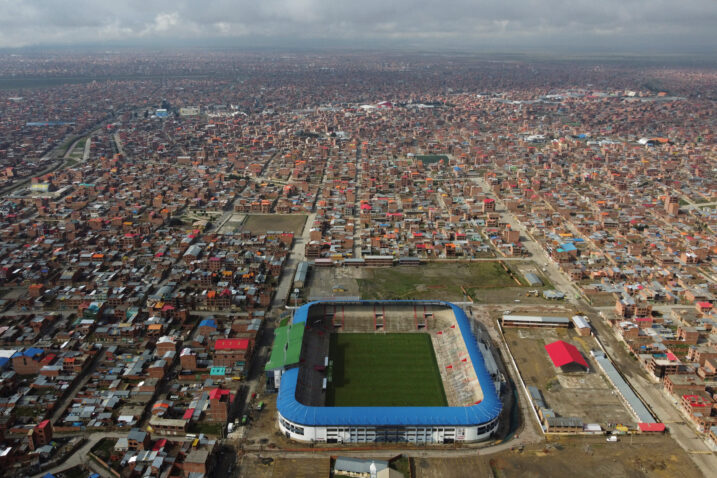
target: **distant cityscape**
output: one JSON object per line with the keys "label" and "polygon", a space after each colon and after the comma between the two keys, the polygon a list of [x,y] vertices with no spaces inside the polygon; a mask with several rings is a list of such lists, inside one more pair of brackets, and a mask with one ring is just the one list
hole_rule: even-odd
{"label": "distant cityscape", "polygon": [[534,465],[536,476],[565,476],[593,468],[598,476],[709,476],[717,467],[717,70],[667,58],[534,59],[462,55],[354,52],[114,51],[83,53],[30,51],[0,55],[0,475],[46,477],[406,476],[518,476]]}

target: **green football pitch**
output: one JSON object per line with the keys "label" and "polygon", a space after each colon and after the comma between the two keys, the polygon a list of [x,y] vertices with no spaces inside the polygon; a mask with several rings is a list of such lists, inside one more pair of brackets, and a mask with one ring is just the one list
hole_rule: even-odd
{"label": "green football pitch", "polygon": [[331,335],[329,356],[333,363],[331,373],[332,379],[327,388],[326,406],[370,406],[383,407],[406,406],[447,406],[447,402],[429,334],[419,333],[402,334],[398,333],[342,333]]}

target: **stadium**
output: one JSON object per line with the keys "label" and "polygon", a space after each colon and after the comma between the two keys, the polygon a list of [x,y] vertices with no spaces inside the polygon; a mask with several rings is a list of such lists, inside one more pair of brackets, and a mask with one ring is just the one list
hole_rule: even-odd
{"label": "stadium", "polygon": [[289,439],[306,442],[347,443],[392,442],[434,443],[472,442],[489,439],[497,429],[502,405],[498,393],[501,386],[501,376],[496,363],[485,343],[477,341],[464,310],[451,303],[435,301],[316,301],[296,309],[292,322],[276,329],[274,345],[266,369],[268,387],[278,389],[277,406],[279,429]]}

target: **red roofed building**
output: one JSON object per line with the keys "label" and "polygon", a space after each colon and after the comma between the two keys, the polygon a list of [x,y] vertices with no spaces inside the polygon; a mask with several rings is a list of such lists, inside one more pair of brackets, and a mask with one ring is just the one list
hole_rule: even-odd
{"label": "red roofed building", "polygon": [[682,395],[682,407],[688,414],[700,432],[705,433],[713,426],[717,423],[717,417],[713,417],[713,410],[717,409],[717,404],[707,392],[702,391],[695,394],[690,394]]}
{"label": "red roofed building", "polygon": [[239,339],[217,339],[214,345],[214,353],[215,351],[213,366],[222,366],[243,369],[251,352],[251,343],[250,339],[244,338]]}
{"label": "red roofed building", "polygon": [[158,451],[165,447],[168,442],[168,440],[166,439],[161,439],[156,442],[155,443],[152,448],[152,451]]}
{"label": "red roofed building", "polygon": [[703,313],[709,313],[712,309],[713,305],[709,302],[703,301],[699,301],[701,302],[696,302],[696,308],[698,312]]}
{"label": "red roofed building", "polygon": [[665,433],[666,428],[664,423],[638,423],[639,430],[643,433]]}
{"label": "red roofed building", "polygon": [[482,207],[482,212],[486,213],[487,212],[494,212],[496,207],[495,200],[490,198],[487,198],[483,200]]}
{"label": "red roofed building", "polygon": [[45,365],[49,365],[54,361],[57,356],[57,355],[53,353],[50,353],[44,357],[40,362],[41,364]]}
{"label": "red roofed building", "polygon": [[557,341],[544,346],[553,363],[556,367],[560,367],[564,371],[589,370],[589,366],[587,362],[579,351],[575,346],[563,341]]}
{"label": "red roofed building", "polygon": [[234,397],[229,390],[220,388],[210,390],[209,395],[210,405],[207,411],[207,421],[220,422],[226,422],[227,420],[229,409]]}
{"label": "red roofed building", "polygon": [[35,450],[35,449],[48,444],[52,441],[53,433],[53,427],[50,420],[44,420],[34,427],[30,433],[29,445],[31,450]]}
{"label": "red roofed building", "polygon": [[695,395],[682,395],[682,404],[684,409],[690,413],[690,414],[696,410],[701,411],[707,410],[707,415],[714,404],[707,396],[699,395],[693,394]]}
{"label": "red roofed building", "polygon": [[246,351],[249,346],[249,339],[242,338],[244,339],[220,339],[216,340],[215,345],[215,351],[236,350],[242,350]]}

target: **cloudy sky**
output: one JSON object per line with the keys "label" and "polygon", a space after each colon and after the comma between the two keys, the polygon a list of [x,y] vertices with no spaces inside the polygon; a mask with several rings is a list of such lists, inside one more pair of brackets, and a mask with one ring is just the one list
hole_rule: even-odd
{"label": "cloudy sky", "polygon": [[204,44],[243,46],[370,46],[500,50],[561,49],[628,52],[649,50],[714,52],[717,48],[717,0],[291,0],[0,0],[0,48],[39,45],[109,45]]}

